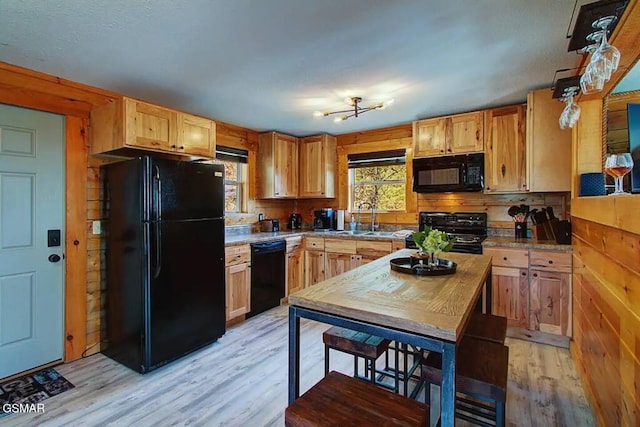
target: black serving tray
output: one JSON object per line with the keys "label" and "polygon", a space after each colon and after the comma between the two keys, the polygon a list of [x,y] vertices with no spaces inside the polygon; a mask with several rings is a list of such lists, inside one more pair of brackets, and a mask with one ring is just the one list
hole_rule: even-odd
{"label": "black serving tray", "polygon": [[390,259],[390,266],[392,270],[407,274],[410,274],[422,276],[438,276],[454,274],[458,265],[454,262],[449,260],[438,258],[437,260],[439,264],[434,267],[430,267],[426,265],[422,266],[419,264],[411,267],[411,257],[402,257],[398,258]]}

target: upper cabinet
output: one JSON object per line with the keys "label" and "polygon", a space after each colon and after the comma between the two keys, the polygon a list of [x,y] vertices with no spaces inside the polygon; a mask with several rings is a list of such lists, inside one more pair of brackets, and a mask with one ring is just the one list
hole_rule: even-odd
{"label": "upper cabinet", "polygon": [[298,140],[294,137],[274,132],[259,134],[258,145],[257,174],[257,198],[294,198],[298,196],[298,168],[299,164],[298,155]]}
{"label": "upper cabinet", "polygon": [[549,192],[562,191],[569,192],[571,188],[571,129],[562,130],[557,123],[565,104],[552,97],[552,91],[548,89],[542,89],[528,93],[527,104],[527,126],[526,130],[527,168],[529,191],[534,192]]}
{"label": "upper cabinet", "polygon": [[414,157],[426,157],[477,152],[482,152],[484,143],[483,126],[483,112],[475,112],[445,117],[421,120],[413,123],[413,141]]}
{"label": "upper cabinet", "polygon": [[487,110],[484,114],[485,148],[485,193],[504,193],[523,192],[528,190],[526,176],[525,118],[526,112],[526,104]]}
{"label": "upper cabinet", "polygon": [[298,145],[299,151],[300,168],[301,172],[299,178],[299,196],[302,198],[335,198],[336,152],[336,138],[327,134],[301,138]]}
{"label": "upper cabinet", "polygon": [[111,103],[95,107],[91,113],[91,154],[122,155],[124,149],[138,149],[182,155],[210,158],[215,157],[215,121],[191,115],[129,98],[123,97]]}
{"label": "upper cabinet", "polygon": [[257,177],[258,199],[282,198],[335,198],[336,169],[337,157],[335,137],[328,135],[311,136],[299,139],[291,136],[273,132],[260,134],[258,140]]}

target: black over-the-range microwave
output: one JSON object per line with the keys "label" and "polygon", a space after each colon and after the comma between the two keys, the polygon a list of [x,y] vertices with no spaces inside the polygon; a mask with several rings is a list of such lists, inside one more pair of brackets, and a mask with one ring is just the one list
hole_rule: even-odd
{"label": "black over-the-range microwave", "polygon": [[427,158],[418,158],[413,160],[413,191],[420,193],[441,192],[461,192],[482,191],[484,186],[484,153],[475,153],[473,154],[447,156]]}

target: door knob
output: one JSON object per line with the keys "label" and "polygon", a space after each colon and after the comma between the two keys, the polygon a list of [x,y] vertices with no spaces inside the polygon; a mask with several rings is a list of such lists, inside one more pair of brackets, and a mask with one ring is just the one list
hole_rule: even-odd
{"label": "door knob", "polygon": [[49,262],[55,263],[60,261],[61,257],[57,254],[51,254],[48,258]]}

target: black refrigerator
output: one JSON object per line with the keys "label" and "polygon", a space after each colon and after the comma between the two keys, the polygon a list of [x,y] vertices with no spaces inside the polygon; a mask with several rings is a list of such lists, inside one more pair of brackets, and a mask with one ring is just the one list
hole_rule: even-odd
{"label": "black refrigerator", "polygon": [[103,166],[105,207],[107,302],[107,348],[103,353],[134,370],[145,373],[215,341],[225,333],[224,214],[224,170],[222,165],[215,165],[146,157]]}

